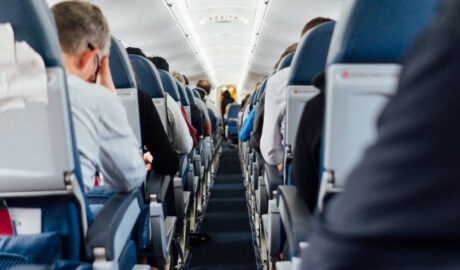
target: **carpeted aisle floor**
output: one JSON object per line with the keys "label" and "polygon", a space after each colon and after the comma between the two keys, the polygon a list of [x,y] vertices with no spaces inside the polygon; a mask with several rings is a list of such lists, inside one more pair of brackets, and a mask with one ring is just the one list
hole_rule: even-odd
{"label": "carpeted aisle floor", "polygon": [[232,269],[246,269],[250,270],[257,269],[256,261],[249,220],[248,211],[245,198],[245,190],[237,149],[230,148],[225,143],[223,147],[223,152],[214,185],[211,190],[211,194],[200,232],[210,235],[211,240],[203,246],[193,248],[191,255],[190,269],[194,270],[209,269],[223,270]]}

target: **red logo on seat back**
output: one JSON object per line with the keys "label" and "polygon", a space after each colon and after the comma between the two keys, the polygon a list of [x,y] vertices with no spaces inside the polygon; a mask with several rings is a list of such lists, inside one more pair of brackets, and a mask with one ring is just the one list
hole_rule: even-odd
{"label": "red logo on seat back", "polygon": [[346,71],[342,71],[341,75],[342,79],[348,79],[350,74],[349,73],[349,72],[345,70]]}

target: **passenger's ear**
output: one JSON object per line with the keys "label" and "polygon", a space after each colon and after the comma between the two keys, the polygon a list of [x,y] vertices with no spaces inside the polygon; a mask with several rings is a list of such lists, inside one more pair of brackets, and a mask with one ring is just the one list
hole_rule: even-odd
{"label": "passenger's ear", "polygon": [[93,50],[87,49],[81,54],[79,61],[79,69],[83,70],[88,68],[94,66],[94,62],[93,64],[94,58],[99,52],[99,48],[98,50],[97,48]]}

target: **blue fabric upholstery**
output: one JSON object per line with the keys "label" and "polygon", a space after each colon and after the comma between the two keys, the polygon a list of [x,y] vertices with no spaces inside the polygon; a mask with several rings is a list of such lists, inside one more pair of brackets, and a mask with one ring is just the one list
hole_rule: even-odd
{"label": "blue fabric upholstery", "polygon": [[249,140],[250,138],[251,133],[253,130],[256,108],[253,108],[250,112],[247,119],[244,121],[241,129],[239,134],[240,140],[244,142]]}
{"label": "blue fabric upholstery", "polygon": [[12,24],[14,31],[16,41],[25,41],[41,55],[47,67],[63,67],[59,42],[53,15],[45,1],[37,0],[23,0],[19,1],[13,0],[2,0],[0,12],[0,23],[4,23],[8,22]]}
{"label": "blue fabric upholstery", "polygon": [[199,99],[201,99],[201,98],[198,91],[195,89],[193,89],[192,92],[194,96],[195,97]]}
{"label": "blue fabric upholstery", "polygon": [[265,79],[260,87],[260,91],[259,91],[257,96],[256,97],[256,102],[258,102],[265,91],[268,81],[268,79]]}
{"label": "blue fabric upholstery", "polygon": [[[337,23],[337,30],[332,41],[327,63],[329,65],[335,63],[400,63],[404,54],[415,38],[429,22],[431,15],[441,1],[442,0],[387,0],[383,1],[379,0],[356,0],[350,2],[343,10],[345,16]],[[409,14],[416,14],[416,16],[408,15]]]}
{"label": "blue fabric upholstery", "polygon": [[325,70],[327,57],[335,24],[335,22],[327,22],[312,29],[305,35],[299,44],[292,63],[289,77],[288,85],[312,85],[312,81],[314,77]]}
{"label": "blue fabric upholstery", "polygon": [[194,98],[194,96],[192,90],[188,85],[185,90],[186,90],[187,97],[189,98],[189,101],[191,105],[196,105]]}
{"label": "blue fabric upholstery", "polygon": [[190,106],[190,101],[186,93],[186,91],[184,87],[177,81],[176,80],[177,87],[180,95],[180,99],[183,106]]}
{"label": "blue fabric upholstery", "polygon": [[293,60],[294,56],[295,53],[290,53],[282,59],[277,69],[277,71],[279,71],[288,67],[290,67]]}
{"label": "blue fabric upholstery", "polygon": [[147,59],[141,56],[137,55],[129,55],[129,59],[130,59],[136,73],[137,77],[139,81],[139,87],[143,90],[152,98],[161,98],[165,97],[165,93],[160,75],[156,67]]}
{"label": "blue fabric upholstery", "polygon": [[169,73],[161,69],[157,71],[159,72],[163,87],[164,91],[168,93],[176,102],[180,102],[182,100],[181,99],[176,82],[173,78]]}
{"label": "blue fabric upholstery", "polygon": [[21,265],[25,265],[33,263],[38,264],[52,264],[54,261],[62,258],[61,247],[61,240],[59,234],[55,232],[51,232],[49,233],[27,235],[20,235],[12,237],[6,236],[0,236],[0,269],[7,269],[14,266]]}
{"label": "blue fabric upholstery", "polygon": [[234,137],[238,136],[238,121],[228,121],[231,119],[238,119],[238,115],[241,107],[240,106],[239,104],[233,104],[229,107],[227,115],[228,123],[227,122],[228,128],[228,137]]}
{"label": "blue fabric upholstery", "polygon": [[[19,1],[9,0],[5,0],[1,2],[0,17],[0,23],[9,22],[14,29],[16,41],[25,41],[33,47],[42,57],[47,67],[59,67],[63,68],[59,41],[53,16],[45,1],[39,0],[25,0]],[[60,236],[59,243],[61,249],[60,252],[64,258],[77,260],[80,259],[80,255],[82,239],[81,230],[80,210],[78,204],[73,196],[64,196],[60,197],[54,196],[53,197],[37,198],[12,198],[7,200],[8,207],[40,208],[42,212],[42,235],[49,235],[49,233],[56,233]],[[67,88],[61,89],[63,98],[68,108],[68,116],[71,133],[72,149],[75,164],[74,172],[79,183],[81,190],[85,190],[81,179],[80,164],[74,136],[73,125],[67,91]],[[27,240],[30,248],[44,248],[40,241],[40,237],[32,237]],[[92,216],[87,203],[85,203],[88,224],[92,223]],[[50,245],[50,254],[53,254],[52,250]],[[1,247],[0,252],[5,252]]]}
{"label": "blue fabric upholstery", "polygon": [[130,240],[126,245],[121,253],[119,261],[118,260],[119,269],[132,269],[136,263],[137,262],[136,253],[136,247],[133,241]]}
{"label": "blue fabric upholstery", "polygon": [[128,55],[125,49],[121,43],[118,39],[112,36],[111,40],[111,44],[109,60],[110,68],[115,86],[115,87],[119,89],[124,88],[136,88],[136,82],[134,73],[129,61]]}

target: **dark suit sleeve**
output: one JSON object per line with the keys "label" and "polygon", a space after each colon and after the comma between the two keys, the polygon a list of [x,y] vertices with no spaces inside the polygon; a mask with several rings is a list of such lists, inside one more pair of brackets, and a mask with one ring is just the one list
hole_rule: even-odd
{"label": "dark suit sleeve", "polygon": [[296,138],[294,156],[291,169],[291,177],[292,181],[297,188],[298,193],[306,202],[310,211],[313,213],[315,209],[318,195],[319,173],[319,166],[321,142],[322,128],[324,109],[324,95],[322,92],[307,103],[302,114]]}
{"label": "dark suit sleeve", "polygon": [[260,151],[260,142],[262,131],[264,120],[264,112],[265,96],[265,92],[264,92],[261,97],[258,104],[257,105],[254,120],[252,134],[251,132],[250,144],[258,153],[262,153]]}
{"label": "dark suit sleeve", "polygon": [[141,133],[143,144],[148,148],[154,159],[152,166],[153,171],[159,174],[168,175],[173,175],[178,171],[179,161],[176,153],[173,149],[165,132],[158,113],[149,96],[143,90],[138,90],[138,98],[140,117],[141,129]]}
{"label": "dark suit sleeve", "polygon": [[378,122],[376,143],[367,149],[361,161],[348,178],[347,188],[343,195],[338,196],[330,202],[309,240],[310,244],[304,255],[307,269],[459,269],[460,211],[460,80],[460,51],[457,46],[460,42],[460,0],[449,0],[433,22],[432,26],[418,39],[406,59],[398,91],[384,110]]}

